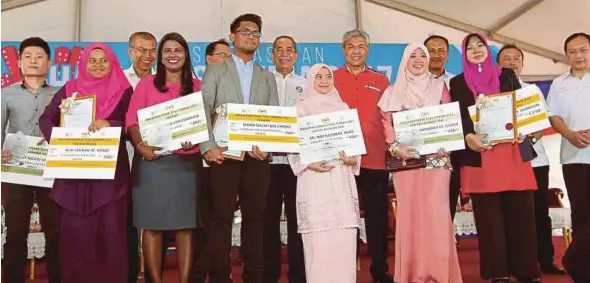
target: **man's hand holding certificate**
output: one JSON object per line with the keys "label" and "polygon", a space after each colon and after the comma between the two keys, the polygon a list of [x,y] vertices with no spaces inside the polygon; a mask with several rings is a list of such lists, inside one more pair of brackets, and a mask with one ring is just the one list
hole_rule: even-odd
{"label": "man's hand holding certificate", "polygon": [[184,142],[190,142],[195,145],[209,139],[203,101],[201,93],[198,92],[139,110],[137,114],[142,139],[146,141],[148,145],[162,148],[164,152],[181,149]]}
{"label": "man's hand holding certificate", "polygon": [[437,153],[442,149],[448,152],[464,149],[463,132],[461,124],[461,118],[459,106],[457,102],[415,109],[393,113],[393,122],[397,141],[416,150],[420,155],[424,155]]}
{"label": "man's hand holding certificate", "polygon": [[340,152],[343,150],[346,156],[357,156],[365,154],[366,150],[357,111],[356,109],[349,110],[322,114],[304,117],[300,117],[298,121],[300,138],[299,140],[300,160],[302,164],[310,164],[322,161],[328,161],[340,159]]}
{"label": "man's hand holding certificate", "polygon": [[516,100],[517,120],[518,134],[527,135],[550,128],[551,126],[549,119],[550,114],[542,92],[536,85],[532,84],[516,91]]}
{"label": "man's hand holding certificate", "polygon": [[8,133],[5,140],[3,149],[12,152],[12,159],[6,163],[2,164],[1,168],[2,174],[2,182],[52,188],[54,179],[43,179],[43,177],[48,150],[46,143],[43,138],[30,136],[26,136],[20,133],[14,134]]}
{"label": "man's hand holding certificate", "polygon": [[283,152],[288,153],[299,152],[299,133],[296,109],[292,107],[266,106],[259,105],[227,104],[228,138],[228,144],[229,150],[246,151],[252,151],[254,147],[258,147],[262,152]]}
{"label": "man's hand holding certificate", "polygon": [[[215,111],[212,124],[213,130],[213,134],[216,142],[218,146],[224,148],[228,148],[228,131],[227,108],[227,104],[223,104],[218,107]],[[245,151],[236,151],[226,150],[223,152],[223,156],[230,159],[238,160],[242,161],[245,155]]]}

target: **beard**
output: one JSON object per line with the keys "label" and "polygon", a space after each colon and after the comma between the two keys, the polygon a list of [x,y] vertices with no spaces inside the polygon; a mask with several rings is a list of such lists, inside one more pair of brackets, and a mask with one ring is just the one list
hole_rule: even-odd
{"label": "beard", "polygon": [[239,47],[240,52],[247,55],[252,55],[256,52],[257,48],[258,47],[253,48],[245,47]]}

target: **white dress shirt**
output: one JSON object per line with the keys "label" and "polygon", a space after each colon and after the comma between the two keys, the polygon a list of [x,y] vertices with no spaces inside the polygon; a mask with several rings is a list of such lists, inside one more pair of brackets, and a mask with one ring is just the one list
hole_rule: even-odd
{"label": "white dress shirt", "polygon": [[[537,167],[548,166],[550,165],[549,160],[542,142],[542,138],[538,140],[537,141],[537,142],[533,144],[533,147],[537,155],[537,157],[532,160],[531,163],[533,167]],[[519,79],[520,83],[523,88],[531,84],[526,83]],[[551,114],[548,115],[551,116]]]}
{"label": "white dress shirt", "polygon": [[445,84],[447,88],[447,90],[450,90],[450,81],[455,75],[449,72],[445,69],[443,75],[439,76],[441,77],[435,77],[437,76],[433,73],[431,73],[432,76],[440,80],[446,81],[445,82]]}
{"label": "white dress shirt", "polygon": [[[553,114],[562,118],[567,126],[573,131],[587,130],[590,129],[590,73],[586,73],[581,79],[573,76],[569,73],[562,75],[554,80],[549,90],[548,101],[549,109]],[[580,149],[571,144],[567,139],[562,136],[561,143],[560,159],[562,164],[590,164],[590,147]]]}
{"label": "white dress shirt", "polygon": [[[285,76],[284,76],[275,70],[272,72],[275,76],[277,86],[279,101],[279,106],[293,106],[299,97],[305,96],[306,80],[302,77],[292,72]],[[288,164],[288,158],[284,155],[273,154],[272,160],[271,164]]]}
{"label": "white dress shirt", "polygon": [[[131,65],[131,66],[123,71],[126,77],[131,85],[133,89],[135,89],[137,85],[141,79],[142,78],[138,76],[133,67],[133,65]],[[132,166],[132,162],[134,155],[134,148],[130,141],[127,141],[126,146],[127,152],[128,152],[130,168]]]}

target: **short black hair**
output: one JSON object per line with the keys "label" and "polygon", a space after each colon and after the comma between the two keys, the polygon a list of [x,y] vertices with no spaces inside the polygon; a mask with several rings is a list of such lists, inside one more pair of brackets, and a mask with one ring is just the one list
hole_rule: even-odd
{"label": "short black hair", "polygon": [[438,35],[432,35],[430,36],[424,40],[423,44],[426,45],[427,45],[428,42],[434,39],[440,39],[444,41],[446,43],[447,49],[447,51],[450,47],[448,39],[442,36]]}
{"label": "short black hair", "polygon": [[277,42],[282,39],[286,39],[290,40],[293,44],[294,48],[294,51],[297,51],[297,44],[293,37],[286,35],[281,35],[274,39],[272,46],[272,51],[274,51],[276,47]]}
{"label": "short black hair", "polygon": [[513,44],[508,44],[506,45],[505,45],[499,50],[498,55],[496,58],[496,63],[499,63],[500,61],[501,53],[505,50],[509,49],[513,49],[518,50],[521,54],[521,56],[524,62],[524,54],[522,50],[520,48]]}
{"label": "short black hair", "polygon": [[586,33],[582,32],[577,32],[579,33],[575,33],[567,37],[564,43],[564,52],[567,53],[567,44],[574,39],[578,37],[582,37],[585,38],[590,44],[590,35]]}
{"label": "short black hair", "polygon": [[50,60],[51,56],[50,53],[51,53],[49,45],[45,40],[39,37],[29,37],[22,41],[19,47],[19,57],[21,56],[24,51],[27,47],[37,47],[42,48]]}
{"label": "short black hair", "polygon": [[230,31],[231,33],[235,33],[241,24],[242,22],[246,22],[246,21],[255,23],[258,27],[260,32],[261,30],[262,32],[262,21],[261,17],[255,14],[249,13],[238,16],[235,20],[234,18],[233,22],[230,25]]}
{"label": "short black hair", "polygon": [[215,49],[219,44],[224,45],[230,47],[230,45],[223,39],[219,39],[219,40],[209,43],[206,48],[206,55],[211,56],[212,56]]}
{"label": "short black hair", "polygon": [[151,33],[146,31],[141,31],[137,32],[134,32],[129,38],[129,44],[130,44],[138,37],[145,39],[147,39],[152,40],[157,42],[157,40],[155,36]]}

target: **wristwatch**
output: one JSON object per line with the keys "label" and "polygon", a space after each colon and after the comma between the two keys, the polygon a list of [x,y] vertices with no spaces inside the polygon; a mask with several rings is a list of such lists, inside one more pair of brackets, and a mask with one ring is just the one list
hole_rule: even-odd
{"label": "wristwatch", "polygon": [[531,140],[532,144],[536,144],[538,141],[538,139],[536,137],[532,137]]}

